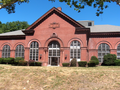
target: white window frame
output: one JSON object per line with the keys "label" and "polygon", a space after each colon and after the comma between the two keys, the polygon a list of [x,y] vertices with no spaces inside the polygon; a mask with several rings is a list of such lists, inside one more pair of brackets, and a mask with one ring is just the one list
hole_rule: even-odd
{"label": "white window frame", "polygon": [[109,45],[105,43],[101,43],[98,48],[98,59],[100,63],[104,63],[103,62],[104,55],[106,55],[110,53],[110,49]]}
{"label": "white window frame", "polygon": [[10,46],[8,45],[4,45],[2,52],[2,58],[9,58],[10,56]]}
{"label": "white window frame", "polygon": [[20,57],[24,58],[24,46],[20,44],[16,46],[15,55],[15,59],[16,57]]}
{"label": "white window frame", "polygon": [[117,47],[117,59],[120,59],[120,43]]}
{"label": "white window frame", "polygon": [[[76,40],[75,40],[71,42],[70,47],[70,61],[74,58],[76,58],[77,61],[80,61],[81,55],[81,51],[80,42]],[[72,53],[72,51],[73,51],[73,52]]]}
{"label": "white window frame", "polygon": [[32,60],[38,61],[39,56],[38,58],[39,54],[39,46],[38,42],[34,41],[30,44],[30,49],[29,53],[30,51],[29,59]]}

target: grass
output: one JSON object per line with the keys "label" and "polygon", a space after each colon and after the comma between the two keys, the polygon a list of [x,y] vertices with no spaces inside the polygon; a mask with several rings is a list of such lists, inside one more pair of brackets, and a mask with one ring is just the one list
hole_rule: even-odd
{"label": "grass", "polygon": [[91,67],[87,68],[83,67],[42,67],[18,66],[4,65],[0,65],[0,90],[119,90],[120,84],[120,67],[118,66],[107,66]]}

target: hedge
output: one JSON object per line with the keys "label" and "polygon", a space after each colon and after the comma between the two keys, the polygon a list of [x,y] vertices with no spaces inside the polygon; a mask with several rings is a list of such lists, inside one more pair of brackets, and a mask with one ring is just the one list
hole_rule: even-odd
{"label": "hedge", "polygon": [[42,63],[40,62],[29,62],[29,66],[42,66]]}
{"label": "hedge", "polygon": [[68,63],[62,63],[63,67],[67,67],[71,64]]}
{"label": "hedge", "polygon": [[94,61],[90,60],[88,63],[88,67],[95,67],[96,66],[96,62],[93,60]]}
{"label": "hedge", "polygon": [[8,58],[4,58],[2,63],[9,64],[13,64],[14,62],[14,58],[10,57]]}
{"label": "hedge", "polygon": [[114,61],[115,65],[116,66],[120,66],[120,59],[118,59]]}
{"label": "hedge", "polygon": [[87,61],[79,61],[78,63],[79,67],[86,67],[87,63]]}

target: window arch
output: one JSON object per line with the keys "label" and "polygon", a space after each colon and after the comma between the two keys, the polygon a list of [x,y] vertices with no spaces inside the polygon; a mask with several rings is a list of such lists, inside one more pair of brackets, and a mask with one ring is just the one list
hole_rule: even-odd
{"label": "window arch", "polygon": [[38,42],[34,41],[30,44],[30,60],[33,60],[38,61],[38,56],[39,46]]}
{"label": "window arch", "polygon": [[80,42],[76,40],[75,40],[71,42],[70,47],[70,60],[73,60],[71,59],[76,58],[78,62],[79,60],[80,62]]}
{"label": "window arch", "polygon": [[15,59],[16,57],[20,57],[24,58],[24,46],[20,44],[21,45],[17,45],[15,52]]}
{"label": "window arch", "polygon": [[2,52],[2,58],[6,58],[10,57],[10,46],[8,45],[4,45]]}
{"label": "window arch", "polygon": [[110,48],[108,44],[104,43],[103,43],[99,45],[98,50],[98,56],[99,62],[101,62],[102,64],[103,60],[104,55],[106,55],[110,53]]}
{"label": "window arch", "polygon": [[120,59],[120,43],[117,47],[117,59]]}

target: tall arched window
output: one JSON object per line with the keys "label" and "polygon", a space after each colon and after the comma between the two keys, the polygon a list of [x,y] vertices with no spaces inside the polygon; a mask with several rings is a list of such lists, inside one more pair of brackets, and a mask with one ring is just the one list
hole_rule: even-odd
{"label": "tall arched window", "polygon": [[16,57],[20,57],[24,58],[24,46],[22,45],[17,45],[15,52],[15,59]]}
{"label": "tall arched window", "polygon": [[103,60],[104,55],[106,55],[110,53],[110,48],[108,44],[104,43],[103,43],[99,45],[98,50],[98,56],[99,62],[101,62],[102,64]]}
{"label": "tall arched window", "polygon": [[117,59],[120,59],[120,43],[117,47]]}
{"label": "tall arched window", "polygon": [[2,52],[2,58],[6,58],[10,57],[10,46],[8,45],[4,45]]}
{"label": "tall arched window", "polygon": [[80,45],[79,41],[75,40],[71,42],[70,49],[70,60],[73,60],[71,59],[76,58],[78,62],[79,60],[80,62]]}
{"label": "tall arched window", "polygon": [[38,61],[38,56],[39,44],[35,41],[33,41],[30,46],[30,60],[33,60]]}

